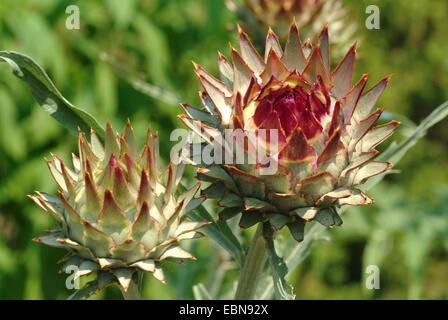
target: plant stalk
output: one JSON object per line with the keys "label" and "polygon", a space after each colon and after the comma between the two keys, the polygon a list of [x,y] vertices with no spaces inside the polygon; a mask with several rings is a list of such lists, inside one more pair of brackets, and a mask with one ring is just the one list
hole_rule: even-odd
{"label": "plant stalk", "polygon": [[138,283],[137,283],[132,280],[129,286],[127,291],[123,291],[125,290],[120,286],[122,285],[119,286],[123,296],[125,300],[142,300],[139,289]]}
{"label": "plant stalk", "polygon": [[245,262],[239,278],[237,290],[235,296],[235,300],[252,300],[254,296],[256,288],[257,281],[260,275],[264,265],[267,257],[266,252],[265,242],[262,234],[263,224],[259,222],[256,232],[254,236]]}

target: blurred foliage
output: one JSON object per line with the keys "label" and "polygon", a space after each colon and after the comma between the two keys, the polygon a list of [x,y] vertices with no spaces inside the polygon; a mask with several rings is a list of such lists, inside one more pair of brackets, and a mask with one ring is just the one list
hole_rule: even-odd
{"label": "blurred foliage", "polygon": [[[203,65],[213,74],[217,74],[217,49],[228,55],[228,41],[236,45],[237,35],[228,31],[237,23],[237,17],[219,0],[132,0],[76,1],[81,13],[81,30],[67,30],[65,23],[67,16],[65,9],[74,2],[62,0],[7,0],[0,2],[0,49],[19,51],[32,57],[46,70],[61,92],[69,101],[91,113],[103,124],[108,120],[117,128],[123,127],[128,117],[132,121],[138,140],[143,141],[148,124],[160,133],[161,141],[169,141],[170,130],[181,125],[176,116],[181,110],[178,106],[152,98],[136,90],[104,58],[104,53],[119,65],[131,70],[142,79],[197,106],[199,85],[193,71],[191,60]],[[390,176],[372,191],[377,201],[368,208],[356,208],[345,213],[343,227],[325,232],[327,239],[314,243],[310,256],[294,273],[297,299],[327,299],[448,298],[448,169],[448,121],[444,120],[413,148],[396,168],[399,172]],[[43,158],[53,152],[68,160],[71,152],[76,152],[76,138],[68,133],[36,105],[24,84],[15,78],[6,64],[0,64],[0,299],[65,299],[72,292],[65,288],[66,275],[58,275],[56,261],[64,254],[60,250],[42,246],[29,240],[51,227],[51,220],[25,196],[36,190],[56,192]],[[345,0],[353,20],[358,22],[358,37],[363,40],[358,52],[359,60],[355,69],[358,79],[365,71],[370,73],[369,86],[392,72],[392,81],[378,104],[405,119],[395,138],[406,135],[406,127],[418,123],[436,107],[448,98],[448,64],[446,34],[448,30],[448,4],[445,0],[395,1],[375,0],[381,12],[381,30],[367,30],[364,25],[366,17],[365,9],[373,1],[359,0]],[[143,296],[149,299],[168,299],[193,298],[192,286],[200,282],[204,283],[212,297],[230,298],[222,294],[232,289],[239,272],[227,255],[205,239],[193,244],[192,251],[201,258],[184,266],[168,265],[167,286],[163,285],[149,277],[145,278]],[[381,271],[381,290],[365,290],[365,266],[378,265]],[[94,298],[121,298],[118,289],[113,286]],[[161,144],[162,155],[167,160],[172,143]]]}

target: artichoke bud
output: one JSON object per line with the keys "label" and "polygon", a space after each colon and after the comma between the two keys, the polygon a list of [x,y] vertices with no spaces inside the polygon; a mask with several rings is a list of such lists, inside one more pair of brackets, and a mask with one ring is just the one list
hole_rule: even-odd
{"label": "artichoke bud", "polygon": [[[357,23],[350,21],[350,9],[340,0],[245,0],[245,7],[239,7],[236,3],[231,0],[227,0],[228,8],[233,8],[240,12],[242,25],[248,28],[250,24],[254,30],[260,29],[265,30],[269,25],[274,29],[281,39],[287,38],[290,22],[294,19],[301,30],[301,33],[304,38],[313,40],[317,39],[323,25],[328,23],[332,37],[331,41],[338,56],[344,53],[353,39],[357,28]],[[248,12],[256,23],[253,27],[250,20],[246,17]]]}
{"label": "artichoke bud", "polygon": [[73,168],[69,168],[59,157],[52,155],[52,160],[47,162],[50,171],[59,188],[58,195],[54,196],[41,192],[28,197],[56,219],[58,226],[48,234],[35,238],[35,241],[48,245],[67,249],[69,253],[62,261],[65,263],[61,271],[65,271],[70,266],[76,266],[75,278],[98,271],[98,280],[108,278],[118,281],[126,292],[137,270],[149,272],[161,282],[165,282],[165,277],[161,267],[161,261],[167,260],[182,263],[184,259],[196,259],[193,255],[181,247],[181,241],[199,238],[204,235],[196,230],[209,223],[205,221],[194,221],[188,218],[187,214],[202,202],[203,198],[194,198],[200,186],[199,182],[184,193],[177,192],[184,168],[184,164],[171,162],[163,172],[160,167],[158,134],[153,135],[149,128],[144,147],[140,150],[137,145],[132,127],[129,122],[121,135],[115,134],[110,124],[107,123],[104,146],[95,132],[91,131],[90,144],[81,130],[78,137],[79,156],[73,155]]}

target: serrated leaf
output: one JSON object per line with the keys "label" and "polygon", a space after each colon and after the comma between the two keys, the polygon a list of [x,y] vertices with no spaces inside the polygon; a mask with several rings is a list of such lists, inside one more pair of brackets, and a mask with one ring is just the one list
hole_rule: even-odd
{"label": "serrated leaf", "polygon": [[272,272],[273,282],[275,294],[275,297],[280,300],[294,300],[295,296],[293,292],[293,287],[286,281],[286,277],[288,273],[288,269],[283,259],[278,256],[276,252],[273,239],[266,240],[266,247],[267,251]]}
{"label": "serrated leaf", "polygon": [[87,299],[99,290],[98,281],[94,280],[89,282],[80,289],[68,297],[67,300],[76,300]]}
{"label": "serrated leaf", "polygon": [[[282,253],[284,251],[283,260],[287,267],[288,271],[285,277],[288,277],[293,270],[300,264],[302,263],[309,254],[311,245],[320,232],[325,228],[317,224],[314,224],[310,229],[309,227],[303,241],[298,245],[296,240],[291,237],[288,241],[284,248],[282,248]],[[273,281],[271,282],[260,295],[260,300],[272,299],[275,290]],[[263,278],[267,276],[264,274]]]}

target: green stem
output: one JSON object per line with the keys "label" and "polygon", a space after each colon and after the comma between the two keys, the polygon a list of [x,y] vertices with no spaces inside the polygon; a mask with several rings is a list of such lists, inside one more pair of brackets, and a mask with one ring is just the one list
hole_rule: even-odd
{"label": "green stem", "polygon": [[241,272],[235,297],[235,300],[249,300],[253,299],[255,292],[257,281],[263,268],[265,262],[267,257],[266,252],[265,242],[262,234],[263,224],[259,223],[255,234],[252,241],[248,254],[246,258],[245,263]]}
{"label": "green stem", "polygon": [[138,284],[132,280],[129,286],[127,291],[123,291],[125,290],[120,286],[122,285],[119,286],[123,296],[125,300],[142,300],[141,296],[139,291]]}

